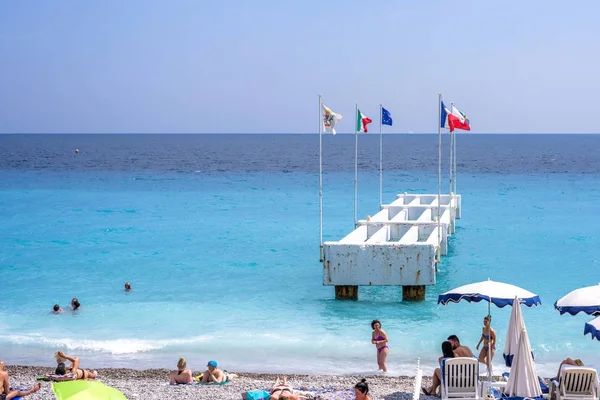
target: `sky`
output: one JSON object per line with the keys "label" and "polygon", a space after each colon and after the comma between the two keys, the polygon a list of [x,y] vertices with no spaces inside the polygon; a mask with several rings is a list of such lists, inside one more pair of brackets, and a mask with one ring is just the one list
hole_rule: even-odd
{"label": "sky", "polygon": [[597,122],[600,87],[600,1],[596,0],[565,1],[561,0],[500,1],[464,0],[384,0],[277,1],[153,0],[53,1],[23,0],[0,2],[0,133],[318,133],[318,94],[329,108],[344,115],[337,132],[354,132],[355,104],[374,121],[370,129],[378,131],[379,103],[392,113],[394,126],[385,132],[437,132],[438,92],[447,104],[453,103],[470,118],[473,133],[600,133]]}

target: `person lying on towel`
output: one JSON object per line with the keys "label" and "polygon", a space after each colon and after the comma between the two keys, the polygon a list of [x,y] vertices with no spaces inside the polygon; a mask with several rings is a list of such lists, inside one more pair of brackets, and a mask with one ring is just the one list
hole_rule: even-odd
{"label": "person lying on towel", "polygon": [[4,361],[0,360],[0,400],[10,400],[14,398],[27,396],[37,391],[41,388],[41,383],[37,383],[33,388],[27,391],[10,389],[9,377],[6,365]]}
{"label": "person lying on towel", "polygon": [[294,390],[292,386],[287,383],[287,378],[285,375],[283,378],[283,383],[280,382],[280,379],[278,375],[270,391],[270,400],[300,400],[314,398],[309,392],[298,391]]}
{"label": "person lying on towel", "polygon": [[182,356],[178,361],[177,366],[177,370],[171,371],[170,376],[170,385],[181,384],[185,384],[192,383],[193,379],[191,370],[187,369],[187,362]]}
{"label": "person lying on towel", "polygon": [[[56,375],[66,375],[63,377],[54,377],[54,381],[79,380],[86,379],[95,380],[97,376],[96,371],[92,371],[85,369],[79,369],[80,357],[73,357],[65,355],[62,351],[55,352],[55,357],[58,365],[57,366],[55,372]],[[67,368],[64,361],[70,361],[71,365]]]}
{"label": "person lying on towel", "polygon": [[207,370],[202,374],[202,378],[201,382],[211,384],[211,383],[218,384],[227,382],[234,378],[238,377],[236,374],[232,374],[225,371],[218,370],[218,363],[214,360],[212,360],[207,363]]}

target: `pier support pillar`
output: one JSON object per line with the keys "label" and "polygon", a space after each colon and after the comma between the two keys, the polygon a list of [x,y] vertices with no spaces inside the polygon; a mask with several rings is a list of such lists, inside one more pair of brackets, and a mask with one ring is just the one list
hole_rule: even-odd
{"label": "pier support pillar", "polygon": [[402,289],[403,301],[423,301],[425,298],[426,286],[420,285],[422,286],[403,286]]}
{"label": "pier support pillar", "polygon": [[350,285],[335,285],[335,300],[358,300],[358,286]]}

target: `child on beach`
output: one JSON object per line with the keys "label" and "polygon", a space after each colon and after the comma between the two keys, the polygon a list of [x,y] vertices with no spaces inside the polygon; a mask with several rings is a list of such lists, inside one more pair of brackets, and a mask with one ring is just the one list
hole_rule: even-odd
{"label": "child on beach", "polygon": [[373,330],[372,335],[372,344],[376,345],[377,355],[377,360],[379,371],[387,372],[386,360],[389,352],[389,348],[387,345],[388,339],[387,335],[383,329],[381,329],[381,324],[379,320],[374,320],[370,323]]}
{"label": "child on beach", "polygon": [[6,372],[7,367],[4,361],[0,360],[0,400],[10,400],[19,397],[24,397],[38,391],[41,387],[41,383],[37,383],[33,388],[27,391],[15,390],[11,390],[10,387],[9,375],[7,371]]}
{"label": "child on beach", "polygon": [[182,356],[178,361],[177,366],[177,370],[171,371],[170,385],[181,384],[185,384],[192,383],[193,379],[191,370],[187,369],[187,364],[185,359]]}

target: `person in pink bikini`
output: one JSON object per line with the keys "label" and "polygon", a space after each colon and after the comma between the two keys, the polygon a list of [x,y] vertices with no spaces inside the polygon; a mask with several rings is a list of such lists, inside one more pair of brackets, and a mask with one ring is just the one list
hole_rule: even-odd
{"label": "person in pink bikini", "polygon": [[373,330],[372,335],[372,344],[375,344],[377,351],[377,360],[379,371],[387,372],[386,360],[389,352],[389,348],[387,344],[388,340],[387,335],[383,329],[381,329],[381,324],[379,320],[374,320],[370,323]]}

